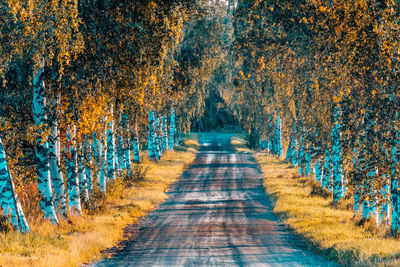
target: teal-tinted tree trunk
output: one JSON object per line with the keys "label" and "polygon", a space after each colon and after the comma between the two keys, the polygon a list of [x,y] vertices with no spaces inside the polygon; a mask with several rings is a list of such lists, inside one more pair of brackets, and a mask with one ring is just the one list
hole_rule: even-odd
{"label": "teal-tinted tree trunk", "polygon": [[139,138],[138,130],[137,126],[137,122],[135,122],[134,129],[133,137],[132,142],[132,147],[134,159],[134,163],[140,163],[141,161],[140,155]]}
{"label": "teal-tinted tree trunk", "polygon": [[274,154],[274,137],[272,129],[272,117],[270,114],[269,118],[269,122],[268,127],[269,131],[268,135],[268,139],[267,152],[273,154]]}
{"label": "teal-tinted tree trunk", "polygon": [[177,138],[178,142],[179,145],[183,146],[184,145],[181,133],[179,130]]}
{"label": "teal-tinted tree trunk", "polygon": [[331,190],[331,186],[332,172],[331,154],[328,148],[326,148],[325,151],[325,156],[323,172],[322,181],[321,183],[323,188],[325,188],[329,190]]}
{"label": "teal-tinted tree trunk", "polygon": [[15,190],[12,178],[8,168],[5,150],[2,141],[0,137],[0,205],[3,215],[10,216],[11,224],[17,229],[22,232],[29,232],[30,230],[29,226],[24,215],[23,211],[17,196]]}
{"label": "teal-tinted tree trunk", "polygon": [[92,137],[93,141],[92,146],[93,159],[94,163],[93,165],[95,169],[94,168],[92,183],[93,185],[96,181],[94,180],[97,179],[97,188],[104,193],[105,193],[105,187],[106,189],[105,180],[105,164],[104,151],[103,153],[104,148],[102,142],[99,137],[100,137],[100,133],[93,133]]}
{"label": "teal-tinted tree trunk", "polygon": [[[355,186],[354,189],[353,195],[354,205],[353,204],[354,215],[355,215],[359,212],[360,206],[360,197],[358,191],[359,193],[359,186]],[[357,168],[357,164],[358,153],[356,148],[354,146],[353,151],[353,168]]]}
{"label": "teal-tinted tree trunk", "polygon": [[[116,155],[115,146],[115,140],[114,125],[114,121],[112,118],[110,122],[109,120],[109,123],[107,131],[107,151],[106,155],[107,159],[107,179],[109,180],[113,180],[116,178],[115,169],[116,162],[115,153]],[[111,115],[113,118],[113,107],[111,110]]]}
{"label": "teal-tinted tree trunk", "polygon": [[157,160],[157,147],[155,135],[155,118],[154,113],[152,110],[149,112],[148,119],[148,151],[149,159],[152,160]]}
{"label": "teal-tinted tree trunk", "polygon": [[[376,200],[373,196],[371,199],[372,200],[364,200],[362,204],[362,215],[363,219],[368,219],[372,217],[375,217],[376,222],[378,225],[378,218],[379,220],[378,213],[378,212]],[[376,176],[377,172],[376,170],[373,170],[369,172],[367,176],[367,179],[374,179],[374,176]]]}
{"label": "teal-tinted tree trunk", "polygon": [[156,159],[159,160],[161,159],[162,153],[162,148],[161,144],[162,136],[161,136],[157,133],[162,133],[162,131],[160,131],[160,121],[158,117],[157,119],[155,119],[154,127],[155,129],[154,133],[155,145],[155,149]]}
{"label": "teal-tinted tree trunk", "polygon": [[[68,202],[68,209],[71,215],[79,215],[82,213],[80,197],[79,184],[77,168],[77,153],[71,132],[71,130],[69,129],[66,136],[66,147],[64,151],[65,153],[66,170],[67,178]],[[74,131],[75,133],[75,128]]]}
{"label": "teal-tinted tree trunk", "polygon": [[335,113],[334,125],[331,132],[332,142],[332,169],[333,191],[333,201],[336,202],[343,198],[344,194],[344,186],[342,166],[342,147],[341,143],[340,122],[339,116],[340,111],[339,108],[336,108]]}
{"label": "teal-tinted tree trunk", "polygon": [[[388,224],[389,222],[390,215],[389,212],[390,207],[389,206],[389,202],[384,202],[381,207],[379,211],[379,223],[382,224]],[[389,188],[389,184],[390,182],[387,175],[383,173],[382,177],[385,181],[386,182],[381,191],[382,197],[383,195],[385,199],[388,200],[387,197],[388,198],[390,193]]]}
{"label": "teal-tinted tree trunk", "polygon": [[117,140],[117,145],[116,150],[117,154],[118,166],[118,170],[123,171],[121,170],[125,170],[126,165],[125,160],[125,146],[123,138],[121,135],[118,135]]}
{"label": "teal-tinted tree trunk", "polygon": [[305,153],[305,146],[303,137],[301,137],[299,146],[297,163],[298,165],[298,174],[300,175],[304,175],[305,173],[304,167]]}
{"label": "teal-tinted tree trunk", "polygon": [[168,140],[167,121],[166,117],[164,116],[162,116],[162,123],[163,139],[163,143],[162,141],[163,147],[163,151],[165,151],[169,150]]}
{"label": "teal-tinted tree trunk", "polygon": [[315,179],[315,181],[320,182],[321,182],[322,178],[322,169],[321,160],[319,159],[317,159],[314,166]]}
{"label": "teal-tinted tree trunk", "polygon": [[293,166],[297,166],[298,164],[298,159],[299,155],[298,154],[298,150],[297,148],[298,144],[296,139],[294,139],[293,147],[292,152],[291,159],[291,163]]}
{"label": "teal-tinted tree trunk", "polygon": [[169,141],[169,150],[173,150],[174,146],[175,138],[176,125],[175,124],[175,111],[176,110],[172,109],[171,114],[170,124]]}
{"label": "teal-tinted tree trunk", "polygon": [[274,154],[278,156],[278,157],[282,157],[283,153],[282,142],[282,128],[280,114],[278,109],[277,113],[276,124],[274,136]]}
{"label": "teal-tinted tree trunk", "polygon": [[307,149],[306,148],[305,161],[305,175],[306,177],[310,177],[311,171],[311,163],[313,156],[313,149],[311,143]]}
{"label": "teal-tinted tree trunk", "polygon": [[291,163],[293,159],[293,152],[295,149],[295,140],[293,128],[295,127],[292,127],[288,148],[286,153],[285,160],[286,162],[290,162]]}
{"label": "teal-tinted tree trunk", "polygon": [[56,209],[56,213],[65,218],[67,217],[67,207],[65,187],[63,174],[61,170],[61,154],[60,133],[58,129],[58,123],[56,118],[53,118],[53,121],[49,138],[49,149],[50,165],[49,163],[51,179],[53,185],[54,205]]}
{"label": "teal-tinted tree trunk", "polygon": [[103,142],[100,142],[100,148],[99,152],[100,156],[100,170],[98,180],[98,189],[104,193],[105,195],[106,191],[107,179],[106,172],[106,168],[107,156]]}
{"label": "teal-tinted tree trunk", "polygon": [[259,148],[261,151],[265,151],[267,148],[267,143],[266,139],[262,140],[260,138],[259,143]]}
{"label": "teal-tinted tree trunk", "polygon": [[124,145],[124,170],[127,171],[128,175],[131,171],[131,141],[128,137]]}
{"label": "teal-tinted tree trunk", "polygon": [[78,158],[77,156],[78,164],[78,175],[79,185],[79,189],[81,200],[83,200],[83,202],[88,202],[89,199],[88,186],[85,167],[84,161],[83,150],[81,145],[80,144],[78,151]]}
{"label": "teal-tinted tree trunk", "polygon": [[43,139],[43,134],[44,128],[47,122],[46,101],[45,85],[43,78],[43,68],[41,67],[35,73],[32,85],[33,87],[33,120],[38,129],[39,133],[35,148],[36,164],[36,168],[38,183],[38,187],[40,199],[40,205],[44,218],[48,219],[54,223],[58,223],[52,195],[52,185],[50,173],[50,162],[48,141]]}
{"label": "teal-tinted tree trunk", "polygon": [[93,158],[93,153],[90,149],[94,147],[92,146],[91,146],[89,141],[87,141],[86,140],[84,153],[86,157],[85,158],[84,165],[86,178],[88,193],[89,191],[89,196],[91,195],[93,190],[92,171],[93,163],[94,165]]}
{"label": "teal-tinted tree trunk", "polygon": [[399,149],[399,136],[400,138],[399,133],[396,133],[396,137],[394,141],[395,144],[392,149],[392,156],[393,164],[391,174],[391,189],[390,187],[391,199],[392,212],[391,221],[391,228],[393,233],[397,233],[400,229],[400,189],[399,191],[400,185],[399,187],[398,173],[397,171],[399,163],[400,156]]}

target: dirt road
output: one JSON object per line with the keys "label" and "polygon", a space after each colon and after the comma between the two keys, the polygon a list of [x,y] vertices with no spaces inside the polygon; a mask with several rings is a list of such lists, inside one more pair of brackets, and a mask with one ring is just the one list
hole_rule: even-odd
{"label": "dirt road", "polygon": [[101,261],[95,266],[334,266],[334,264],[308,251],[303,243],[282,225],[273,214],[262,184],[261,174],[253,157],[249,154],[237,153],[232,150],[230,144],[230,134],[210,133],[200,135],[201,149],[195,160],[183,174],[181,178],[168,192],[169,198],[166,202],[138,223],[128,227],[127,232],[132,235],[129,240],[122,243],[120,248],[112,258]]}

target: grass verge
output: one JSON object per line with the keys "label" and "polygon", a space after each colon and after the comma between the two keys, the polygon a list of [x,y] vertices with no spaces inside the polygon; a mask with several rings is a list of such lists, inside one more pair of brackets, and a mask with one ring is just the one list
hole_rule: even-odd
{"label": "grass verge", "polygon": [[230,141],[232,145],[235,149],[236,151],[241,152],[248,153],[253,151],[248,148],[249,143],[248,136],[249,135],[243,134],[237,134],[233,136],[232,137]]}
{"label": "grass verge", "polygon": [[[383,236],[370,230],[365,226],[357,226],[352,211],[346,208],[351,200],[345,200],[337,206],[332,205],[331,197],[324,196],[325,192],[316,192],[315,183],[306,178],[298,177],[297,169],[266,153],[253,153],[264,175],[264,187],[274,205],[274,213],[295,232],[301,236],[317,252],[343,265],[366,266],[400,266],[400,242],[397,238]],[[231,143],[235,145],[233,138]],[[237,135],[238,139],[243,138]]]}
{"label": "grass verge", "polygon": [[185,146],[177,147],[177,151],[167,152],[160,161],[156,163],[144,158],[141,164],[144,168],[149,167],[145,180],[130,188],[124,188],[121,183],[110,186],[108,196],[103,207],[99,212],[92,214],[86,212],[80,217],[72,218],[68,221],[61,221],[58,227],[43,220],[29,221],[32,231],[26,234],[14,232],[0,234],[0,266],[78,266],[82,263],[92,262],[100,259],[102,250],[113,247],[123,238],[123,230],[126,225],[136,222],[140,217],[145,215],[166,199],[165,192],[169,186],[178,179],[184,169],[194,159],[198,146],[198,138],[195,134],[184,138]]}

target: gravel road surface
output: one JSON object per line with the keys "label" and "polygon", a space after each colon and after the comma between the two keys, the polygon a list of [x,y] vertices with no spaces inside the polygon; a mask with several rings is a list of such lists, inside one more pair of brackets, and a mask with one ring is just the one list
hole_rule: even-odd
{"label": "gravel road surface", "polygon": [[273,213],[262,184],[262,175],[251,154],[237,153],[231,148],[230,141],[231,134],[211,133],[200,133],[201,148],[195,160],[182,175],[179,181],[170,188],[167,201],[137,223],[126,228],[129,238],[114,249],[115,254],[110,258],[97,263],[93,266],[335,266],[335,264],[309,251],[303,242],[283,225],[279,221]]}

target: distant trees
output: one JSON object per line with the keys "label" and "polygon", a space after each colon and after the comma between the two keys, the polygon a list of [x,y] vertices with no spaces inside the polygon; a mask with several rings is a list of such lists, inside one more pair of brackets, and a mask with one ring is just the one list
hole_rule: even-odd
{"label": "distant trees", "polygon": [[[398,43],[400,7],[398,1],[341,1],[283,1],[269,0],[265,1],[238,1],[233,11],[234,38],[231,51],[235,64],[230,82],[236,89],[226,98],[232,111],[237,114],[242,125],[249,129],[254,128],[262,139],[268,141],[270,136],[275,136],[270,117],[276,122],[279,118],[277,114],[279,109],[282,122],[283,147],[288,150],[286,159],[299,166],[300,174],[313,176],[326,188],[332,191],[334,203],[348,194],[354,195],[355,207],[363,206],[365,220],[373,215],[387,217],[391,215],[393,232],[398,230],[398,203],[397,192],[398,168],[397,149],[398,145],[399,109],[398,77],[399,63]],[[388,189],[391,183],[390,194]]]}

